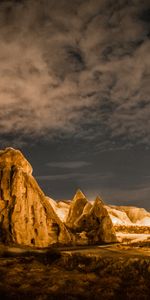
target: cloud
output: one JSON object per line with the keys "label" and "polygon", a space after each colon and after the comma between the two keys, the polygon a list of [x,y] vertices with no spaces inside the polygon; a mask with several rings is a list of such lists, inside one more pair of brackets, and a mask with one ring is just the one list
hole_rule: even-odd
{"label": "cloud", "polygon": [[130,205],[135,206],[144,207],[150,210],[149,199],[150,188],[147,186],[143,187],[142,189],[142,187],[138,189],[138,188],[130,190],[131,191],[120,189],[114,190],[116,189],[111,189],[109,192],[105,190],[103,190],[103,194],[105,195],[105,199],[108,199],[108,202],[113,204],[120,205]]}
{"label": "cloud", "polygon": [[144,207],[149,209],[150,211],[149,198],[150,188],[148,184],[142,184],[138,186],[134,186],[131,188],[126,188],[125,186],[119,187],[121,186],[115,186],[103,185],[103,181],[98,187],[98,185],[94,186],[91,186],[87,184],[86,183],[81,186],[86,192],[87,197],[91,200],[95,199],[97,195],[100,195],[103,199],[106,204],[119,205],[126,205]]}
{"label": "cloud", "polygon": [[99,141],[100,147],[106,140],[111,150],[111,142],[115,141],[114,148],[118,139],[124,146],[139,143],[150,144],[150,103],[149,99],[150,91],[150,62],[149,58],[150,48],[150,42],[149,37],[150,31],[147,12],[148,8],[147,1],[113,1],[105,0],[69,1],[65,0],[55,1],[34,1],[30,0],[18,2],[14,1],[1,2],[0,7],[0,62],[1,66],[0,73],[0,129],[1,141],[10,140],[10,136],[21,145],[30,137],[36,139],[43,138],[52,140],[55,136],[72,135],[77,138]]}
{"label": "cloud", "polygon": [[99,180],[103,181],[104,180],[109,179],[113,176],[111,173],[105,174],[96,173],[86,172],[67,172],[67,173],[60,174],[62,173],[57,174],[47,175],[40,175],[36,176],[36,179],[39,181],[59,181],[74,180],[78,180],[78,183],[82,185],[85,182],[91,182],[95,180]]}
{"label": "cloud", "polygon": [[74,172],[72,173],[61,174],[49,175],[42,175],[36,176],[36,179],[39,181],[51,181],[60,180],[64,181],[62,180],[66,180],[74,178],[78,177],[77,178],[81,176],[79,173],[74,173]]}
{"label": "cloud", "polygon": [[84,167],[91,165],[92,164],[86,161],[68,161],[64,162],[62,161],[60,162],[51,162],[47,163],[47,166],[50,167],[66,169],[76,169]]}

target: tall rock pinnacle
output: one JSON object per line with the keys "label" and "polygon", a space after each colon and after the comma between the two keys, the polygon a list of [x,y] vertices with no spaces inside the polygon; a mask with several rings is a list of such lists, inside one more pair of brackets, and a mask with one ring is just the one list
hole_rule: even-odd
{"label": "tall rock pinnacle", "polygon": [[84,198],[77,198],[75,202],[74,203],[74,198],[70,207],[70,215],[68,215],[68,217],[69,221],[65,224],[75,233],[76,233],[76,243],[79,244],[94,244],[103,242],[105,243],[116,242],[116,237],[112,222],[107,210],[101,198],[97,197],[93,204],[93,205]]}
{"label": "tall rock pinnacle", "polygon": [[49,244],[58,243],[67,244],[71,242],[71,237],[65,226],[60,220],[53,209],[51,205],[38,185],[32,174],[32,168],[28,161],[26,160],[21,152],[12,148],[8,148],[0,151],[0,240],[4,242],[12,242],[32,246],[45,247],[51,245]]}
{"label": "tall rock pinnacle", "polygon": [[78,218],[79,218],[82,213],[85,206],[88,202],[84,194],[79,190],[78,189],[71,203],[69,210],[68,216],[66,221],[66,225],[70,228],[71,228],[75,225],[74,224]]}

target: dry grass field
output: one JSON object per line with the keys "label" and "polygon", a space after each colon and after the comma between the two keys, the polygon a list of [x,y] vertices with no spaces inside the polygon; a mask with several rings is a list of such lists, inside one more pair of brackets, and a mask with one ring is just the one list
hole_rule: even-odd
{"label": "dry grass field", "polygon": [[44,300],[54,300],[59,299],[67,300],[90,299],[94,300],[105,299],[117,299],[148,300],[150,293],[150,250],[149,245],[131,247],[123,245],[117,245],[88,247],[78,248],[68,248],[37,250],[33,250],[27,249],[2,247],[0,253],[0,299],[25,300],[25,299]]}

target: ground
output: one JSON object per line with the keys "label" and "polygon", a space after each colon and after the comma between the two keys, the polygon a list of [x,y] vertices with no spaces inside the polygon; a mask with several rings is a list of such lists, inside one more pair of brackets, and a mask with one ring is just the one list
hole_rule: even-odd
{"label": "ground", "polygon": [[49,300],[62,299],[67,300],[90,299],[94,300],[105,299],[121,299],[144,300],[149,299],[150,291],[150,249],[149,244],[139,245],[126,245],[114,244],[114,245],[68,248],[38,250],[34,251],[27,249],[0,246],[0,299],[4,299],[23,300],[27,299],[42,300]]}

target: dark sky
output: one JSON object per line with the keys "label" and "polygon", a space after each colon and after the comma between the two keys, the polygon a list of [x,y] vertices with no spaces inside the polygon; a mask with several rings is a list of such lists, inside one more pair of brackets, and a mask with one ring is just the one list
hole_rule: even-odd
{"label": "dark sky", "polygon": [[130,205],[135,205],[150,208],[150,6],[148,0],[34,0],[16,1],[12,0],[0,1],[0,140],[1,148],[11,146],[22,150],[34,168],[34,174],[45,193],[55,199],[71,198],[77,188],[81,188],[91,200],[99,193],[107,203]]}

